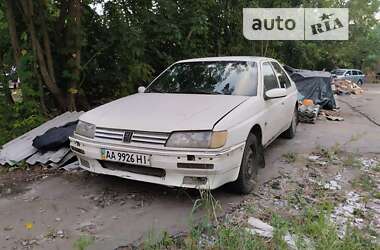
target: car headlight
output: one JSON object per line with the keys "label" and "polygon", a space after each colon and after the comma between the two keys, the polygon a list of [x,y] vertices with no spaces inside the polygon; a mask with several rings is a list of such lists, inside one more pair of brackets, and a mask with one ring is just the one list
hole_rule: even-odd
{"label": "car headlight", "polygon": [[80,121],[79,121],[77,125],[75,133],[82,136],[90,138],[94,138],[96,126],[92,124],[86,122]]}
{"label": "car headlight", "polygon": [[219,131],[215,132],[211,131],[190,131],[188,132],[176,132],[172,133],[168,140],[166,144],[167,147],[173,147],[194,148],[219,148],[225,145],[228,133],[225,131]]}

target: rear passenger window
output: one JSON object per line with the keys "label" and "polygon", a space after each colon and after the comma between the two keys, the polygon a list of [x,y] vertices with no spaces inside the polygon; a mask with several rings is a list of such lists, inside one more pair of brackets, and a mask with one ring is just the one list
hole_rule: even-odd
{"label": "rear passenger window", "polygon": [[359,71],[358,72],[359,75],[364,75],[363,72]]}
{"label": "rear passenger window", "polygon": [[270,63],[272,64],[279,81],[281,88],[287,88],[291,87],[291,84],[289,79],[284,71],[278,63],[274,62]]}
{"label": "rear passenger window", "polygon": [[263,63],[263,73],[264,87],[264,91],[267,91],[271,89],[278,88],[279,88],[278,82],[274,72],[271,65],[268,63]]}
{"label": "rear passenger window", "polygon": [[358,72],[356,71],[352,71],[353,73],[353,75],[358,75]]}

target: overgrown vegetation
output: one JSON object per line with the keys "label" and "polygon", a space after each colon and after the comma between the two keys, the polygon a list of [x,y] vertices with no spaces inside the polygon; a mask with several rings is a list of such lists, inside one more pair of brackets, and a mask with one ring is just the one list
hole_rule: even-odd
{"label": "overgrown vegetation", "polygon": [[211,193],[206,191],[201,191],[201,197],[198,203],[203,205],[195,207],[204,209],[204,215],[200,222],[191,225],[188,234],[175,237],[170,236],[167,232],[159,234],[160,237],[148,237],[141,248],[146,249],[253,249],[290,249],[285,237],[290,235],[298,249],[314,249],[319,250],[334,249],[345,250],[368,249],[378,249],[378,246],[367,236],[357,229],[353,228],[347,228],[344,238],[338,236],[336,226],[330,221],[329,216],[333,210],[333,204],[322,203],[313,207],[305,206],[302,210],[299,216],[284,218],[275,213],[271,213],[271,221],[268,223],[274,227],[273,238],[263,238],[253,234],[248,229],[249,225],[244,224],[238,225],[231,223],[227,220],[220,218],[216,218],[214,212],[218,206],[213,198]]}

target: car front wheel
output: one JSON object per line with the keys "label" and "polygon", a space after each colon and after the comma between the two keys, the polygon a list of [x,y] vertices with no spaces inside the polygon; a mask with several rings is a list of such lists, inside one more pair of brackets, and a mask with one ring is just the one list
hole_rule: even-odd
{"label": "car front wheel", "polygon": [[254,188],[256,186],[257,180],[258,169],[263,163],[262,159],[263,155],[259,155],[264,153],[260,149],[260,143],[256,135],[250,134],[248,137],[245,147],[241,164],[238,179],[233,183],[231,185],[234,191],[243,194],[247,194],[251,192]]}

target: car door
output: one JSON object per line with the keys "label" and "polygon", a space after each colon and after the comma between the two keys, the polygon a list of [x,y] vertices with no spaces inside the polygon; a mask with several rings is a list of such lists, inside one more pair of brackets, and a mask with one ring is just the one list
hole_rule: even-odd
{"label": "car door", "polygon": [[282,130],[287,129],[290,125],[290,123],[292,120],[293,115],[295,106],[295,100],[297,94],[293,87],[292,86],[290,79],[288,77],[285,72],[279,64],[278,62],[272,61],[271,63],[276,74],[280,87],[286,89],[287,95],[286,97],[282,98],[281,107],[280,107],[282,110],[281,114],[283,127],[282,125]]}
{"label": "car door", "polygon": [[352,75],[352,71],[350,70],[346,71],[346,72],[344,76],[345,76],[345,79],[352,81],[353,81]]}
{"label": "car door", "polygon": [[365,76],[363,72],[362,71],[358,71],[359,78],[358,76],[359,79],[357,80],[361,80],[362,85],[365,81]]}
{"label": "car door", "polygon": [[270,99],[266,99],[265,92],[271,89],[280,88],[279,83],[274,71],[270,62],[263,62],[262,65],[263,92],[265,118],[264,125],[265,126],[264,133],[266,133],[266,137],[270,141],[280,134],[283,122],[283,115],[281,114],[283,110],[282,106],[283,98]]}
{"label": "car door", "polygon": [[358,73],[358,71],[354,70],[352,70],[352,76],[353,82],[356,82],[354,83],[358,82],[359,78]]}

